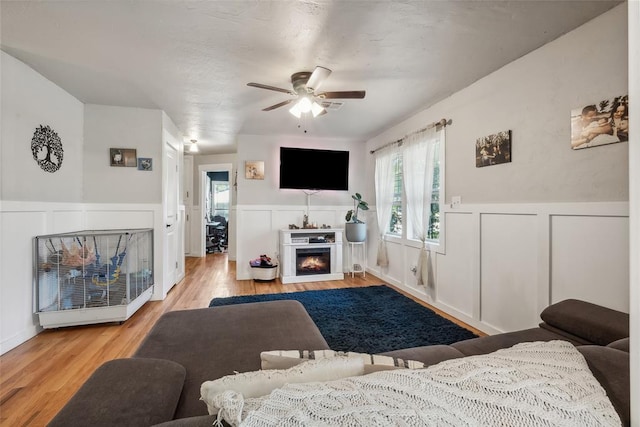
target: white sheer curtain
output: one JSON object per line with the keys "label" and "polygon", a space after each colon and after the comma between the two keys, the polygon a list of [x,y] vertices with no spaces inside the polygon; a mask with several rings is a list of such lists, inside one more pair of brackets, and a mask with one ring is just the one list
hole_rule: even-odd
{"label": "white sheer curtain", "polygon": [[379,232],[379,241],[377,257],[377,265],[381,267],[388,267],[388,259],[385,239],[385,235],[388,229],[391,218],[391,211],[393,202],[394,188],[394,169],[393,171],[394,157],[398,154],[398,150],[396,146],[387,148],[376,153],[374,174],[375,178],[376,210]]}
{"label": "white sheer curtain", "polygon": [[431,211],[431,206],[434,166],[434,157],[438,140],[440,135],[435,126],[424,131],[410,135],[405,138],[403,152],[403,173],[407,204],[407,211],[409,223],[408,229],[412,233],[406,237],[420,240],[422,244],[417,264],[417,284],[432,287],[434,281],[430,253],[426,247],[427,233]]}

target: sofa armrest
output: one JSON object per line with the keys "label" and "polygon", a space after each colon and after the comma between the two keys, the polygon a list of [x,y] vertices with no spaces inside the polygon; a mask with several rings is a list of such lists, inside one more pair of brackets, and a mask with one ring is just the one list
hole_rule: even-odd
{"label": "sofa armrest", "polygon": [[612,342],[629,336],[629,314],[584,301],[572,299],[568,299],[551,305],[543,310],[540,316],[545,323],[556,329],[565,331],[590,343],[601,345],[606,345]]}
{"label": "sofa armrest", "polygon": [[608,347],[590,345],[576,347],[584,357],[587,363],[594,376],[601,384],[621,419],[623,426],[630,426],[630,364],[629,353],[623,351]]}
{"label": "sofa armrest", "polygon": [[173,418],[182,390],[186,374],[184,367],[175,362],[159,359],[117,359],[106,362],[97,369],[51,421],[48,427],[89,426],[117,427],[127,425],[147,426],[167,421]]}

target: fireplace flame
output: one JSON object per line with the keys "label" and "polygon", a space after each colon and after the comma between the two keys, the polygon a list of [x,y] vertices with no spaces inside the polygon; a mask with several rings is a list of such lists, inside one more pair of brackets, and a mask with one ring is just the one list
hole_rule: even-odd
{"label": "fireplace flame", "polygon": [[300,268],[306,270],[313,270],[317,271],[326,269],[326,262],[319,257],[307,257],[300,263]]}

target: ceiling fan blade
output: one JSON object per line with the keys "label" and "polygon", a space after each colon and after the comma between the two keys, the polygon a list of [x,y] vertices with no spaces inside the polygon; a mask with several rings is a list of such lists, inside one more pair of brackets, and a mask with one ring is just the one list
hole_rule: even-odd
{"label": "ceiling fan blade", "polygon": [[277,108],[281,107],[290,103],[294,101],[296,99],[291,99],[287,100],[263,109],[262,111],[270,111]]}
{"label": "ceiling fan blade", "polygon": [[296,93],[291,90],[287,89],[280,88],[263,84],[250,82],[251,83],[247,83],[247,87],[248,86],[259,88],[276,91],[286,93],[292,95],[296,95]]}
{"label": "ceiling fan blade", "polygon": [[331,74],[332,70],[320,66],[316,66],[316,67],[306,83],[306,87],[314,90],[317,90],[324,80]]}
{"label": "ceiling fan blade", "polygon": [[325,99],[360,99],[365,98],[366,91],[334,91],[330,92],[324,92],[317,95],[318,98]]}

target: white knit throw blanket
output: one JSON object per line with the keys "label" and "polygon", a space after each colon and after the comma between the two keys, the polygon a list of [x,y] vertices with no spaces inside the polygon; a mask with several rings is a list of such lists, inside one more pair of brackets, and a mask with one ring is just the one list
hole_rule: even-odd
{"label": "white knit throw blanket", "polygon": [[385,371],[323,383],[289,384],[261,398],[245,399],[238,393],[227,391],[215,396],[216,405],[221,408],[219,416],[233,426],[276,426],[280,427],[297,426],[515,426],[620,426],[621,422],[604,390],[591,373],[582,355],[571,345],[563,341],[522,343],[490,354],[449,360],[425,369],[406,369]]}

